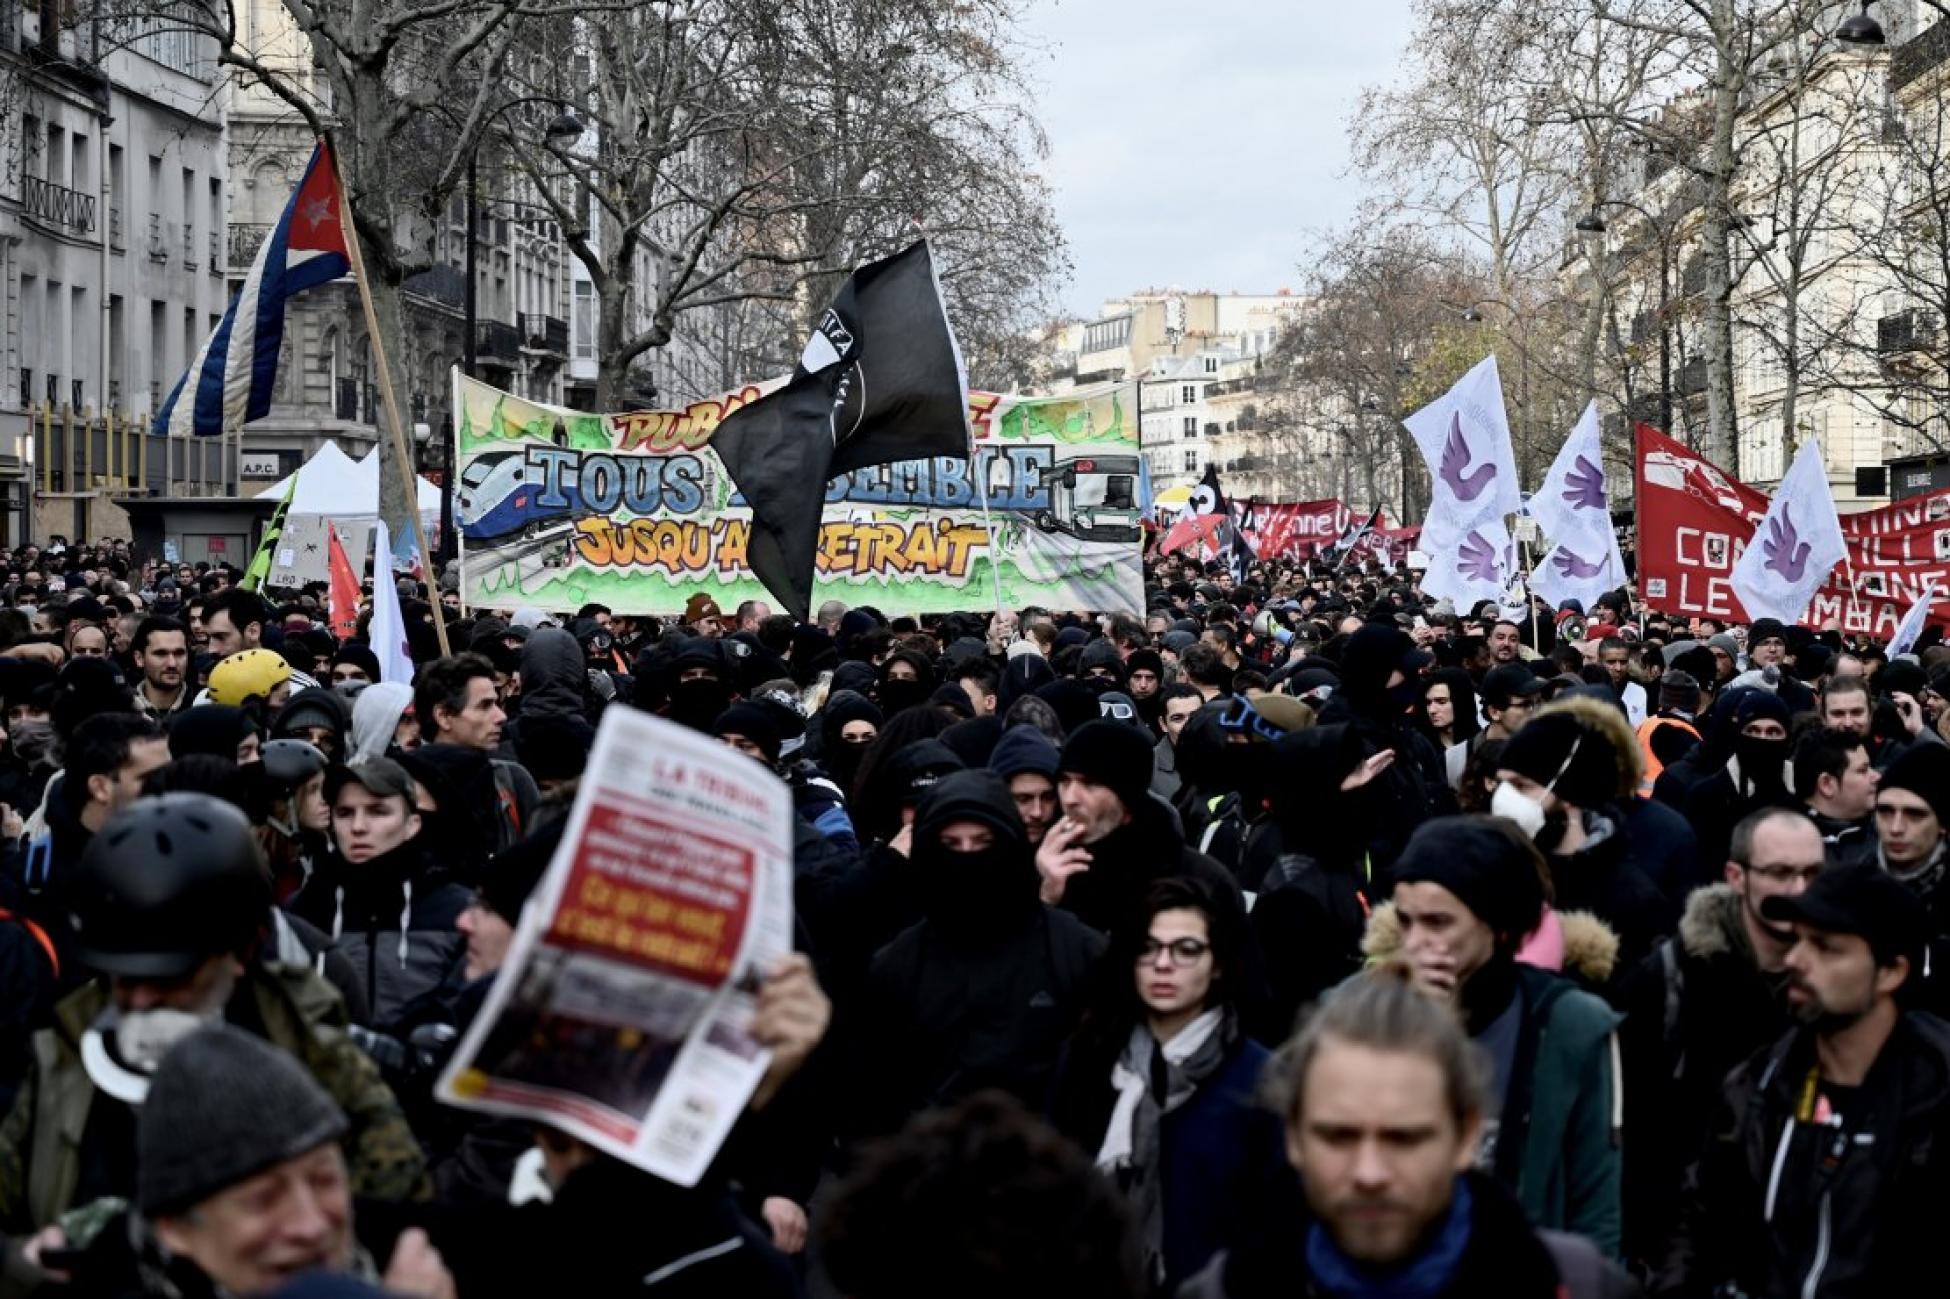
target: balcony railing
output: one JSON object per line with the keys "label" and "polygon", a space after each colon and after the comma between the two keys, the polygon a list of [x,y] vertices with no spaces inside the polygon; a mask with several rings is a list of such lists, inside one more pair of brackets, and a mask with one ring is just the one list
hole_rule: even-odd
{"label": "balcony railing", "polygon": [[123,210],[120,205],[111,205],[109,212],[109,230],[111,246],[115,248],[124,248],[124,233]]}
{"label": "balcony railing", "polygon": [[93,232],[96,225],[97,196],[64,187],[31,175],[23,175],[22,180],[22,207],[26,216],[64,226],[84,234]]}
{"label": "balcony railing", "polygon": [[446,305],[457,311],[463,310],[466,297],[466,276],[460,269],[445,265],[439,265],[405,280],[403,287],[405,291]]}
{"label": "balcony railing", "polygon": [[1910,352],[1928,347],[1933,343],[1937,332],[1936,322],[1932,313],[1912,308],[1880,318],[1877,323],[1878,351],[1885,354]]}
{"label": "balcony railing", "polygon": [[481,321],[478,327],[477,351],[480,356],[513,359],[519,357],[522,341],[521,331],[513,325],[499,321]]}
{"label": "balcony railing", "polygon": [[272,228],[267,224],[232,223],[228,227],[228,245],[229,263],[236,267],[246,267],[253,261],[260,247]]}
{"label": "balcony railing", "polygon": [[148,216],[147,243],[148,256],[154,261],[168,261],[169,246],[167,241],[163,216],[152,211]]}
{"label": "balcony railing", "polygon": [[526,339],[526,346],[531,350],[566,358],[569,344],[569,323],[563,319],[539,313],[523,313],[521,327]]}

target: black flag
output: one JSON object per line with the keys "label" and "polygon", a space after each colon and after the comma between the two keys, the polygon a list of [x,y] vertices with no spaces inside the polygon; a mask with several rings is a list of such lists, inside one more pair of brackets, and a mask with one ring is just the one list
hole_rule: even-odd
{"label": "black flag", "polygon": [[[1235,581],[1244,579],[1246,568],[1256,560],[1256,555],[1242,534],[1242,527],[1234,518],[1232,510],[1222,490],[1215,464],[1208,462],[1202,482],[1193,491],[1187,510],[1188,515],[1217,516],[1223,523],[1215,540],[1216,546],[1226,559]],[[1250,502],[1246,508],[1250,515]]]}
{"label": "black flag", "polygon": [[946,314],[925,239],[892,257],[861,267],[848,279],[814,331],[788,384],[730,415],[719,426],[709,442],[753,513],[747,560],[755,575],[795,619],[805,620],[810,608],[821,519],[828,479],[875,465],[940,456],[969,456],[966,377]]}
{"label": "black flag", "polygon": [[1367,520],[1358,524],[1351,521],[1341,536],[1328,551],[1329,556],[1341,556],[1347,554],[1369,533],[1380,526],[1381,512],[1380,507],[1376,507]]}

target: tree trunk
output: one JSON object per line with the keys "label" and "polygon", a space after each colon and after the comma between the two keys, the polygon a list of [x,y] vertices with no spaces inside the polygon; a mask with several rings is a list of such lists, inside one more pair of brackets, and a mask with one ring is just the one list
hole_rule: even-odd
{"label": "tree trunk", "polygon": [[1738,436],[1733,384],[1731,301],[1732,285],[1729,245],[1732,182],[1736,159],[1735,130],[1745,78],[1738,41],[1740,31],[1734,0],[1714,0],[1712,12],[1717,72],[1713,86],[1713,120],[1708,165],[1706,169],[1702,235],[1705,278],[1702,329],[1707,375],[1708,454],[1737,479],[1740,473]]}

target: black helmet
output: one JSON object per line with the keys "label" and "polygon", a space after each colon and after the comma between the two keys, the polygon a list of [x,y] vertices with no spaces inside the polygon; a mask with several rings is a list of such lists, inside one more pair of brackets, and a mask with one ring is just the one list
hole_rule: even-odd
{"label": "black helmet", "polygon": [[323,752],[310,742],[298,739],[286,738],[267,741],[261,746],[261,760],[265,785],[272,797],[283,797],[313,777],[325,771],[329,763]]}
{"label": "black helmet", "polygon": [[70,895],[70,919],[80,960],[97,971],[140,978],[177,978],[189,973],[212,955],[245,952],[265,920],[271,899],[268,877],[249,821],[235,806],[205,794],[181,792],[140,799],[112,816],[83,851]]}

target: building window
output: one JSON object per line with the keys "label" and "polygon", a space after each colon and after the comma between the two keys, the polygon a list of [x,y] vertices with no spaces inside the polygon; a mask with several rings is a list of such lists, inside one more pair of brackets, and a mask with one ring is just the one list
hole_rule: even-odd
{"label": "building window", "polygon": [[1196,449],[1187,448],[1183,454],[1183,469],[1187,472],[1195,472],[1198,468],[1198,454]]}
{"label": "building window", "polygon": [[1181,393],[1180,404],[1188,405],[1196,403],[1198,399],[1198,391],[1196,385],[1187,384],[1181,387]]}
{"label": "building window", "polygon": [[1183,418],[1183,437],[1196,437],[1198,432],[1197,421],[1196,417],[1188,416]]}
{"label": "building window", "polygon": [[578,360],[594,360],[596,355],[596,322],[597,309],[593,283],[586,280],[577,280],[574,286],[574,357]]}
{"label": "building window", "polygon": [[1218,358],[1214,357],[1205,357],[1203,364],[1204,373],[1209,374],[1216,374],[1219,367]]}

